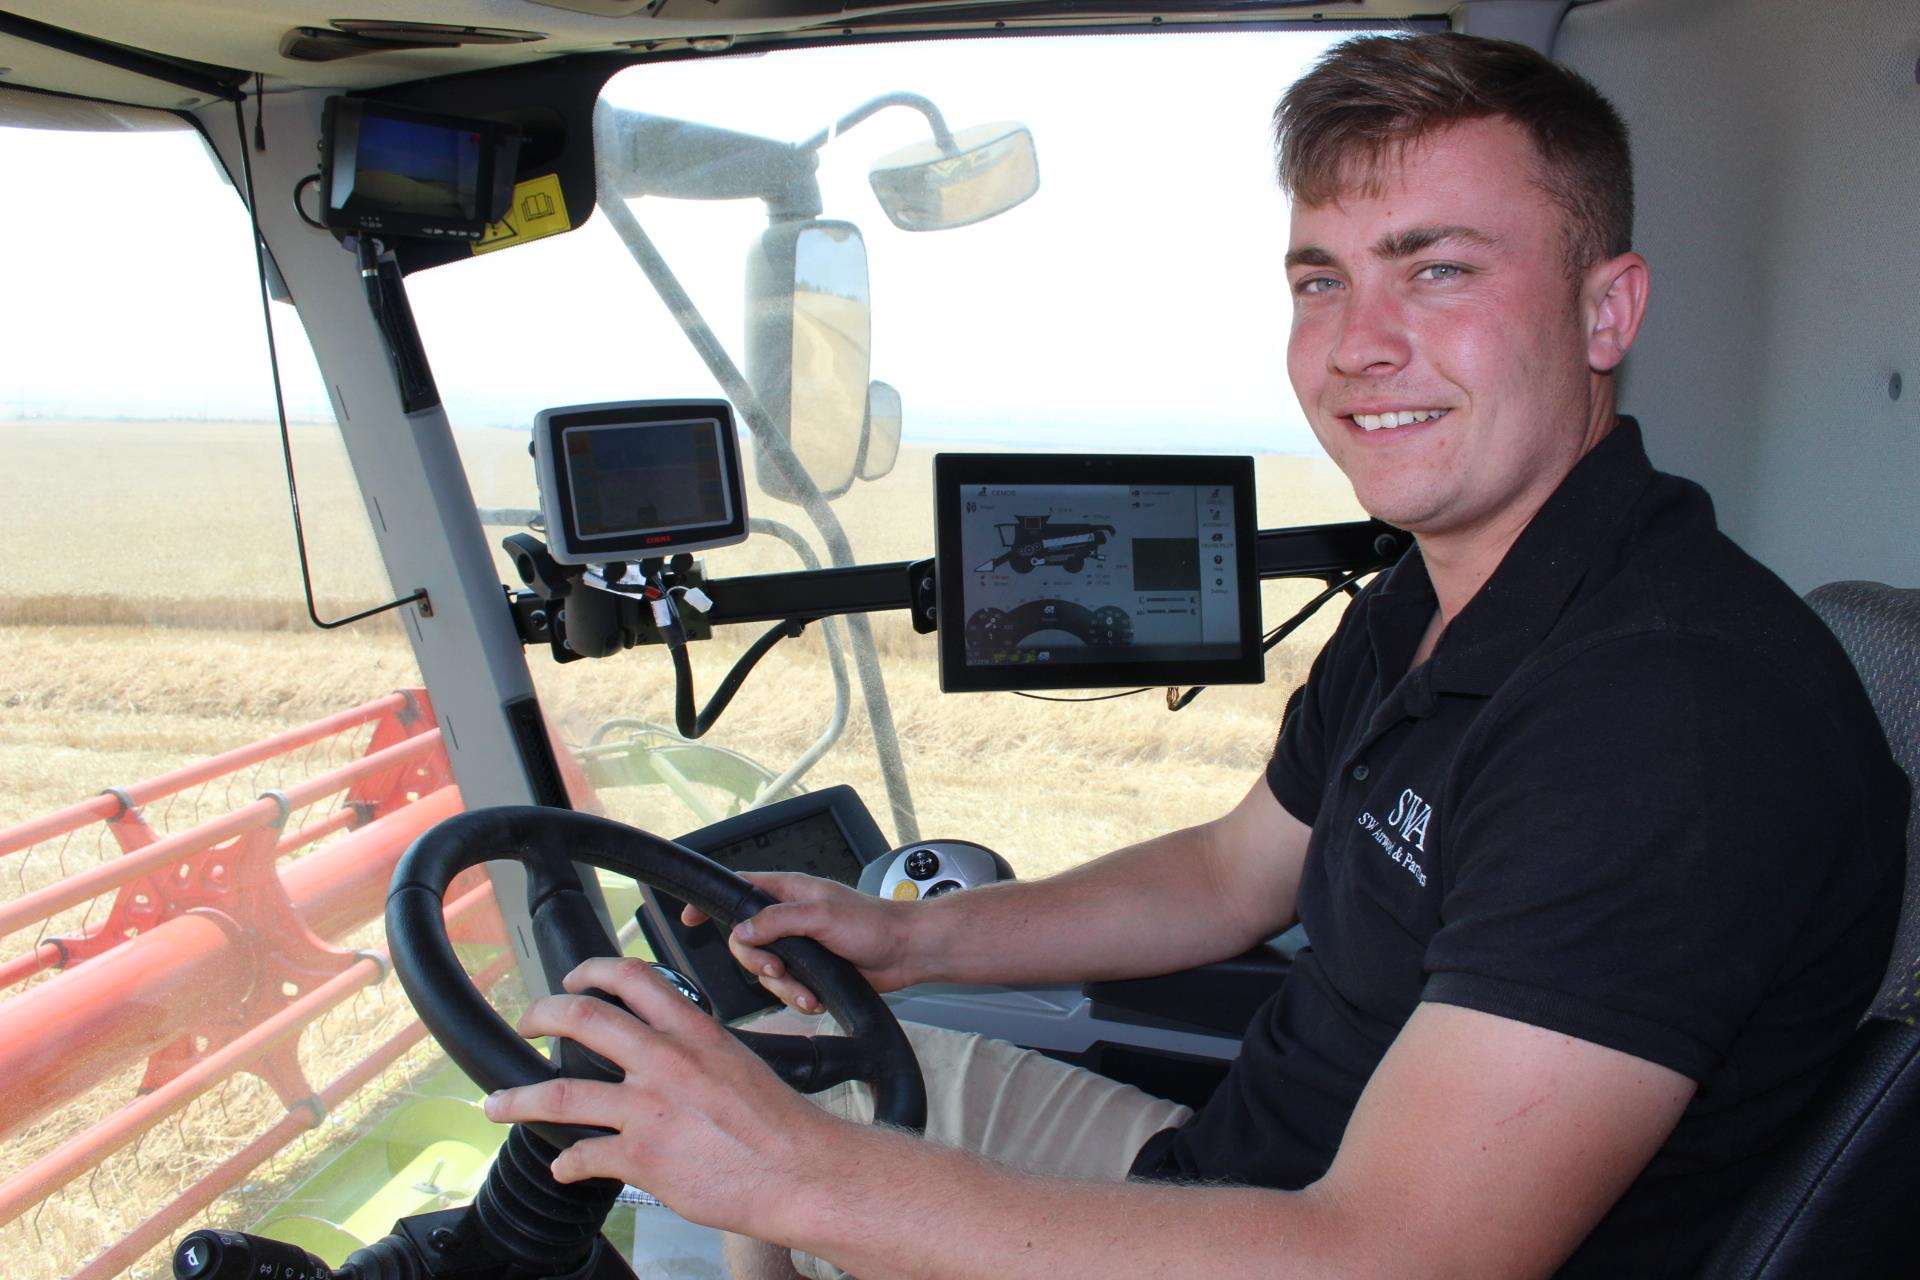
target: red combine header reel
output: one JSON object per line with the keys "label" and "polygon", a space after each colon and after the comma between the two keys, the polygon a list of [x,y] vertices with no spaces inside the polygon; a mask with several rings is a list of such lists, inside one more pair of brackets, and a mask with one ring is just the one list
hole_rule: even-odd
{"label": "red combine header reel", "polygon": [[[137,1066],[143,1070],[132,1098],[0,1183],[0,1226],[18,1218],[238,1073],[253,1074],[270,1086],[286,1109],[285,1117],[77,1272],[82,1277],[111,1277],[253,1171],[423,1039],[424,1027],[412,1022],[332,1080],[316,1086],[300,1065],[301,1036],[317,1019],[387,976],[386,948],[346,945],[379,920],[394,865],[417,836],[463,807],[425,690],[408,689],[147,781],[115,788],[41,819],[0,831],[0,869],[13,873],[26,891],[0,907],[0,1079],[0,1134],[11,1135]],[[505,948],[504,932],[485,876],[473,871],[450,893],[446,924],[454,941]],[[478,972],[476,981],[491,986],[512,964],[504,951]],[[67,872],[90,843],[105,855]]]}

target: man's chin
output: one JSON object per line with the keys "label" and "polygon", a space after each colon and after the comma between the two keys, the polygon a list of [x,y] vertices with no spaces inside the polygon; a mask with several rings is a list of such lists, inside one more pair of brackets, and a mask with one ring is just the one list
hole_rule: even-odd
{"label": "man's chin", "polygon": [[1430,501],[1422,501],[1404,494],[1386,495],[1370,495],[1356,491],[1356,496],[1363,510],[1371,517],[1409,533],[1419,536],[1438,529],[1443,522],[1441,514]]}

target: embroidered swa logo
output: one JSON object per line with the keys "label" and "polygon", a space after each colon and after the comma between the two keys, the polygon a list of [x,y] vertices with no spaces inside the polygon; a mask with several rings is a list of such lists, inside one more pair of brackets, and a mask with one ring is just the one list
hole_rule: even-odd
{"label": "embroidered swa logo", "polygon": [[1424,839],[1433,808],[1411,789],[1405,789],[1401,793],[1387,821],[1402,837],[1424,852]]}

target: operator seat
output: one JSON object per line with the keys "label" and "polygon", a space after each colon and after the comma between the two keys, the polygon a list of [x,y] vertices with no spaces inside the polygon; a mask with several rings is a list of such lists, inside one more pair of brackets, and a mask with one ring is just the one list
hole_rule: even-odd
{"label": "operator seat", "polygon": [[[1887,976],[1864,1021],[1771,1163],[1702,1274],[1702,1280],[1877,1280],[1920,1273],[1920,1031],[1914,1024],[1920,1009],[1920,807],[1918,801],[1909,816],[1907,877],[1904,902]],[[1841,641],[1863,680],[1899,764],[1920,789],[1920,591],[1866,582],[1839,582],[1817,588],[1806,598]]]}

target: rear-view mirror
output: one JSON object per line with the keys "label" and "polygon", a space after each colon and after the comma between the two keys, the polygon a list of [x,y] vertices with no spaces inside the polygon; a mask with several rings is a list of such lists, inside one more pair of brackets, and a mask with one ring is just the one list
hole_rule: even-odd
{"label": "rear-view mirror", "polygon": [[[868,271],[864,243],[857,228],[846,222],[810,220],[774,224],[763,235],[748,264],[746,374],[775,434],[785,439],[816,486],[830,499],[847,491],[859,469],[867,414],[871,343]],[[767,495],[786,502],[798,500],[757,432],[753,446],[756,480]]]}
{"label": "rear-view mirror", "polygon": [[902,402],[898,391],[889,384],[876,381],[869,384],[867,403],[866,427],[863,433],[858,473],[861,479],[872,481],[880,479],[891,472],[897,461],[901,438],[903,415]]}
{"label": "rear-view mirror", "polygon": [[1034,194],[1039,182],[1036,156],[1030,131],[1018,123],[993,123],[955,133],[951,150],[932,141],[917,143],[883,157],[869,174],[870,185],[887,215],[898,228],[910,231],[946,230],[985,220],[1013,208]]}

